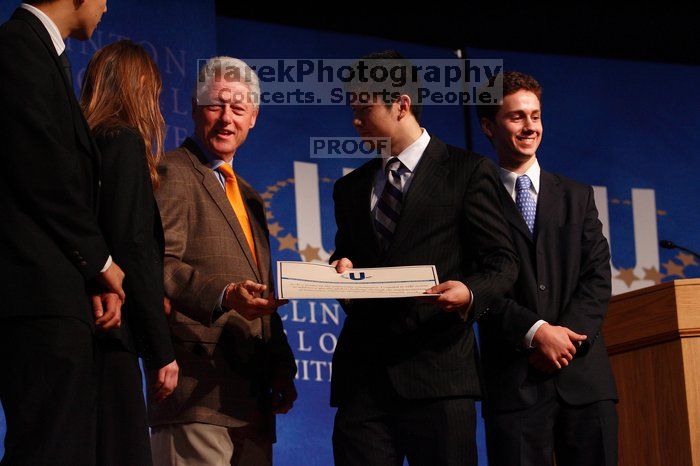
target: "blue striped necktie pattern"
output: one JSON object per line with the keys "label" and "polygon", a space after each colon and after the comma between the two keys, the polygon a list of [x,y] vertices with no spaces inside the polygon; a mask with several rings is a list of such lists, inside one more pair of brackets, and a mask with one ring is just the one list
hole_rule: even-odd
{"label": "blue striped necktie pattern", "polygon": [[527,175],[522,175],[517,177],[516,184],[516,206],[522,215],[531,234],[533,234],[535,225],[536,213],[536,202],[532,196],[530,190],[532,183],[530,179]]}
{"label": "blue striped necktie pattern", "polygon": [[402,162],[396,157],[391,157],[388,161],[385,169],[386,181],[385,185],[377,204],[374,217],[374,226],[382,241],[384,248],[387,249],[393,238],[396,227],[400,216],[403,200],[403,193],[401,189],[401,181],[399,171]]}

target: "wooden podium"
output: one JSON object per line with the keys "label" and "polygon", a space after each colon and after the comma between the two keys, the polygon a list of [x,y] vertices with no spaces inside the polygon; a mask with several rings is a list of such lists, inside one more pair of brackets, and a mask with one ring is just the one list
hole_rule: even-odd
{"label": "wooden podium", "polygon": [[620,397],[618,408],[620,427],[620,466],[700,466],[700,279],[687,279],[665,283],[612,297],[603,330]]}

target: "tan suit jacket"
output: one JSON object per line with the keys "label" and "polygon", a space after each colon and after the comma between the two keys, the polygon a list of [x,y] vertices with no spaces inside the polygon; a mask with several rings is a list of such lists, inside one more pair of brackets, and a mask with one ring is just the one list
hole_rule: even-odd
{"label": "tan suit jacket", "polygon": [[220,303],[222,292],[228,283],[242,281],[247,279],[273,287],[270,260],[269,240],[263,201],[246,181],[237,176],[252,228],[259,267],[255,265],[243,232],[223,188],[196,142],[188,138],[180,148],[166,154],[160,168],[161,185],[156,194],[165,234],[165,291],[172,304],[170,327],[180,372],[178,387],[172,396],[160,403],[149,405],[150,424],[156,425],[186,422],[201,422],[230,427],[238,427],[250,423],[250,427],[274,434],[274,417],[266,406],[266,395],[272,375],[278,370],[287,371],[292,377],[295,372],[294,357],[283,332],[282,323],[278,314],[249,322],[234,310],[220,314],[215,312]]}

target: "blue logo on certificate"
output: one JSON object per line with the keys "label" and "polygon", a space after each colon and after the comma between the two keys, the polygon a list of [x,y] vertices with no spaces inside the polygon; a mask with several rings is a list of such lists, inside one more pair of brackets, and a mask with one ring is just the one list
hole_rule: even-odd
{"label": "blue logo on certificate", "polygon": [[373,276],[368,276],[363,272],[352,272],[345,274],[341,275],[341,278],[348,279],[356,281],[359,281],[367,279],[372,277]]}

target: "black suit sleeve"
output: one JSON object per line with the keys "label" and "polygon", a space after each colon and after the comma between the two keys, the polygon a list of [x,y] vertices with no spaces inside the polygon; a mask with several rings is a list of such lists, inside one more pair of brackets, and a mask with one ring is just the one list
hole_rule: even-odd
{"label": "black suit sleeve", "polygon": [[588,339],[583,343],[588,346],[593,344],[601,328],[611,294],[611,284],[610,253],[608,243],[602,233],[602,225],[598,218],[598,212],[595,205],[593,188],[588,187],[588,195],[586,203],[581,242],[581,264],[578,283],[570,301],[566,304],[561,312],[558,324],[569,328],[578,333],[587,335]]}
{"label": "black suit sleeve", "polygon": [[343,187],[339,185],[344,181],[341,179],[335,183],[333,192],[334,208],[334,212],[337,229],[335,237],[335,250],[332,254],[329,260],[329,263],[345,257],[353,261],[352,257],[348,257],[350,250],[349,228],[346,224],[344,212],[347,210],[341,198],[343,191]]}
{"label": "black suit sleeve", "polygon": [[511,288],[517,277],[519,263],[510,235],[510,230],[505,218],[498,194],[498,178],[493,164],[486,159],[480,159],[469,180],[464,202],[465,208],[465,220],[469,246],[475,253],[477,271],[461,279],[472,290],[474,301],[470,314],[477,319],[491,308],[491,304],[494,300],[503,296]]}
{"label": "black suit sleeve", "polygon": [[[33,31],[15,42],[3,41],[0,50],[0,125],[3,129],[3,142],[4,180],[12,185],[12,189],[23,202],[26,209],[49,234],[64,253],[86,279],[94,278],[106,263],[109,253],[91,206],[85,195],[86,181],[80,158],[88,156],[67,144],[60,127],[63,122],[59,121],[74,98],[65,91],[64,83],[51,58],[38,41],[32,41]],[[78,256],[83,259],[77,262],[74,256]]]}
{"label": "black suit sleeve", "polygon": [[155,201],[153,197],[152,186],[145,157],[144,142],[138,134],[128,129],[122,129],[109,136],[97,138],[103,155],[102,175],[101,210],[100,222],[115,258],[125,271],[124,287],[127,298],[124,309],[124,315],[132,334],[137,349],[148,369],[158,369],[173,361],[174,355],[167,322],[163,308],[164,289],[161,252],[155,237],[154,222],[160,220],[155,217]]}
{"label": "black suit sleeve", "polygon": [[489,314],[489,322],[497,321],[499,326],[499,335],[505,340],[515,346],[522,348],[526,334],[535,323],[541,319],[534,311],[521,305],[511,298],[499,298],[493,304],[491,308],[495,310]]}
{"label": "black suit sleeve", "polygon": [[[335,237],[335,249],[329,260],[329,264],[336,260],[348,258],[354,265],[355,261],[351,256],[350,238],[351,230],[351,226],[346,223],[346,215],[344,214],[347,210],[342,199],[342,195],[344,187],[340,185],[346,180],[342,179],[335,183],[333,192],[334,208],[334,212],[337,229]],[[341,299],[339,302],[344,311],[348,314],[352,312],[353,300],[347,299]]]}
{"label": "black suit sleeve", "polygon": [[[506,341],[520,349],[523,345],[523,339],[529,330],[541,317],[536,312],[529,308],[522,305],[512,298],[506,297],[502,297],[496,299],[492,305],[488,318],[490,325],[497,326],[497,334]],[[503,189],[499,189],[501,205],[506,202],[510,202],[510,195]]]}

